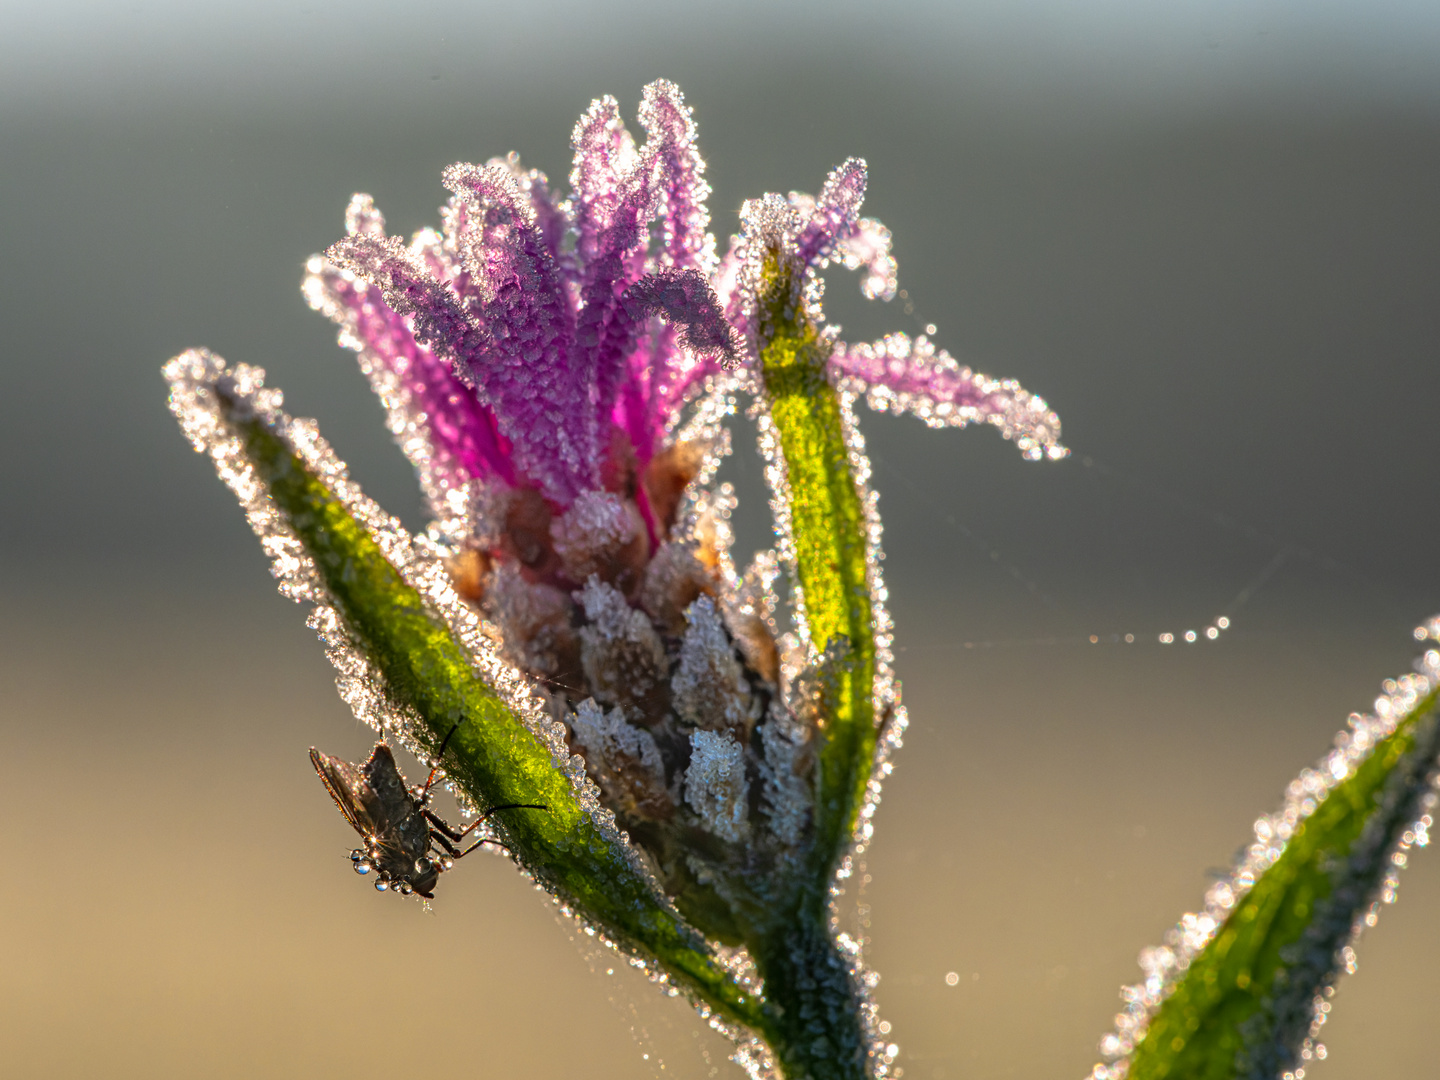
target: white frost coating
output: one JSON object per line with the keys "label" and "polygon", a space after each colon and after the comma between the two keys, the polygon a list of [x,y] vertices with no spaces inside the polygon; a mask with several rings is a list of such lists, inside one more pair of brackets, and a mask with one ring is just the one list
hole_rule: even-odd
{"label": "white frost coating", "polygon": [[698,730],[690,736],[692,752],[685,778],[685,800],[700,817],[709,831],[724,840],[737,843],[743,840],[747,832],[747,786],[745,781],[743,748],[729,734]]}
{"label": "white frost coating", "polygon": [[590,685],[600,699],[609,703],[641,697],[664,677],[666,662],[664,644],[643,611],[631,608],[619,590],[591,576],[583,588],[574,594],[583,606],[589,623],[580,629],[582,665]]}
{"label": "white frost coating", "polygon": [[347,235],[368,235],[382,238],[386,235],[384,215],[375,207],[372,196],[364,193],[357,193],[352,196],[345,213],[345,223]]}
{"label": "white frost coating", "polygon": [[592,699],[588,698],[581,702],[572,718],[571,725],[577,740],[586,751],[595,755],[597,762],[612,762],[621,756],[637,761],[649,772],[659,788],[665,787],[665,774],[663,762],[653,735],[648,731],[629,724],[624,718],[623,710],[617,708],[606,712]]}
{"label": "white frost coating", "polygon": [[752,718],[750,688],[711,597],[703,596],[693,602],[686,611],[687,627],[681,645],[678,668],[672,679],[672,700],[676,713],[686,722],[711,731],[745,729]]}
{"label": "white frost coating", "polygon": [[566,635],[571,634],[570,625],[571,601],[565,592],[549,584],[527,582],[517,565],[507,561],[496,566],[486,589],[485,606],[500,626],[508,628],[502,644],[503,650],[524,669],[548,675],[557,674],[558,656]]}
{"label": "white frost coating", "polygon": [[[1440,619],[1439,615],[1415,630],[1417,640],[1433,643],[1416,662],[1416,673],[1386,680],[1370,714],[1351,713],[1347,728],[1337,733],[1334,749],[1311,768],[1306,768],[1287,787],[1281,810],[1255,820],[1253,841],[1230,874],[1207,890],[1202,911],[1185,914],[1166,936],[1164,945],[1143,949],[1138,959],[1145,981],[1121,989],[1125,1009],[1115,1017],[1115,1031],[1103,1037],[1098,1047],[1104,1060],[1094,1066],[1087,1080],[1121,1080],[1129,1074],[1129,1057],[1143,1038],[1149,1023],[1198,955],[1207,947],[1229,915],[1260,878],[1280,858],[1299,825],[1312,814],[1335,787],[1351,778],[1380,742],[1395,732],[1397,725],[1440,681]],[[1346,970],[1354,972],[1354,941],[1363,928],[1376,925],[1381,905],[1395,902],[1399,871],[1405,864],[1409,848],[1428,844],[1436,798],[1429,792],[1420,801],[1425,813],[1405,831],[1390,858],[1392,868],[1380,887],[1379,898],[1357,922],[1352,940],[1342,951]],[[1325,1056],[1324,1047],[1314,1041],[1329,1009],[1328,997],[1319,995],[1315,1004],[1316,1014],[1309,1037],[1301,1047],[1302,1061]],[[1303,1076],[1303,1065],[1295,1071],[1297,1080]]]}
{"label": "white frost coating", "polygon": [[[845,856],[845,864],[864,853],[874,832],[874,817],[880,801],[883,781],[893,772],[892,754],[901,747],[908,716],[900,700],[900,686],[893,673],[893,624],[886,605],[888,594],[883,578],[882,526],[878,508],[878,494],[868,486],[872,472],[854,410],[854,394],[839,392],[839,407],[844,441],[865,518],[866,538],[866,577],[871,607],[874,647],[873,714],[880,730],[866,791],[858,813],[851,853]],[[879,1029],[879,1011],[872,994],[879,975],[865,966],[862,954],[863,941],[856,940],[850,956],[850,973],[860,991],[861,1011],[872,1069],[877,1077],[887,1076],[896,1056],[895,1047]],[[838,914],[834,899],[843,889],[843,875],[832,882],[831,918]]]}
{"label": "white frost coating", "polygon": [[282,595],[316,604],[313,622],[339,671],[338,684],[343,698],[359,703],[357,715],[425,760],[426,754],[410,733],[410,717],[387,704],[380,675],[351,641],[312,560],[272,503],[232,426],[220,414],[220,385],[236,418],[257,418],[289,446],[363,527],[409,586],[417,590],[466,651],[476,673],[548,749],[557,768],[570,779],[580,805],[607,843],[650,887],[658,903],[673,911],[667,898],[586,775],[583,759],[569,752],[564,724],[552,720],[530,677],[504,660],[473,609],[454,592],[443,559],[449,553],[426,538],[412,538],[396,519],[385,514],[349,479],[346,469],[310,421],[293,419],[283,412],[281,392],[264,387],[264,370],[241,364],[230,370],[222,359],[205,350],[191,350],[167,362],[162,372],[170,385],[170,407],[195,449],[210,454],[221,479],[235,492],[272,565]]}
{"label": "white frost coating", "polygon": [[595,573],[624,548],[637,540],[645,526],[637,511],[610,492],[585,490],[581,492],[563,514],[552,520],[550,530],[554,548],[568,574],[573,580],[582,581]]}
{"label": "white frost coating", "polygon": [[974,423],[987,423],[998,428],[1005,439],[1014,441],[1027,460],[1061,460],[1069,451],[1060,444],[1061,420],[1043,399],[1025,390],[1015,379],[996,379],[963,366],[923,335],[913,339],[902,333],[893,333],[873,344],[838,344],[827,369],[833,384],[842,392],[865,396],[870,407],[877,411],[914,415],[933,428],[964,427]]}
{"label": "white frost coating", "polygon": [[764,783],[763,797],[768,810],[771,830],[782,843],[793,847],[801,840],[813,806],[810,785],[807,779],[797,774],[797,760],[803,747],[804,733],[802,728],[788,719],[783,710],[775,709],[768,720],[759,728],[764,755],[759,769]]}
{"label": "white frost coating", "polygon": [[850,271],[865,267],[865,273],[861,280],[861,292],[868,299],[879,299],[888,301],[894,298],[898,284],[896,261],[891,253],[891,231],[876,219],[863,218],[858,221],[856,234],[840,241],[836,246],[835,257]]}

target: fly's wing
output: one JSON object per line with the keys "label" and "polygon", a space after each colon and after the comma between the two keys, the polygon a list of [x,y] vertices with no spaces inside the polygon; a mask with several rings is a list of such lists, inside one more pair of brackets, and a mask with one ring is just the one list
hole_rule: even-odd
{"label": "fly's wing", "polygon": [[310,754],[312,764],[341,813],[357,832],[363,836],[374,835],[382,830],[385,823],[376,812],[378,800],[367,779],[358,768],[336,757],[323,753],[312,747]]}

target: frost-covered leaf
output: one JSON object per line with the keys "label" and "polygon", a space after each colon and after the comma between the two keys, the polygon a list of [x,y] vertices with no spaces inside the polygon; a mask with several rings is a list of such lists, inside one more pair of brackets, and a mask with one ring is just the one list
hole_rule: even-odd
{"label": "frost-covered leaf", "polygon": [[1142,952],[1146,981],[1121,992],[1128,1006],[1100,1047],[1110,1062],[1094,1067],[1093,1080],[1271,1080],[1283,1076],[1301,1080],[1308,1063],[1327,1054],[1319,1038],[1339,976],[1355,967],[1354,943],[1363,928],[1375,924],[1381,904],[1392,901],[1409,849],[1426,844],[1436,798],[1433,785],[1440,730],[1435,713],[1440,690],[1440,619],[1416,632],[1432,644],[1417,664],[1418,673],[1387,681],[1372,715],[1354,715],[1335,741],[1335,750],[1289,785],[1284,808],[1255,822],[1255,838],[1232,875],[1211,888],[1204,911],[1184,917],[1162,947]]}

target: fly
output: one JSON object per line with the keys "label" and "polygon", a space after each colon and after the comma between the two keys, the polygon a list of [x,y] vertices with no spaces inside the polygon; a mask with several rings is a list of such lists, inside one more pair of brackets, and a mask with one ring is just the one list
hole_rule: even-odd
{"label": "fly", "polygon": [[365,764],[357,766],[311,748],[310,758],[325,787],[345,818],[364,840],[364,846],[351,852],[352,866],[361,876],[377,871],[376,889],[383,892],[392,888],[404,895],[415,893],[429,900],[440,873],[484,843],[496,842],[484,837],[462,850],[465,837],[497,811],[524,808],[546,810],[547,806],[527,804],[507,804],[491,808],[462,830],[456,830],[428,808],[432,789],[441,771],[439,762],[458,725],[445,736],[435,758],[436,763],[423,786],[409,788],[387,744],[378,742]]}

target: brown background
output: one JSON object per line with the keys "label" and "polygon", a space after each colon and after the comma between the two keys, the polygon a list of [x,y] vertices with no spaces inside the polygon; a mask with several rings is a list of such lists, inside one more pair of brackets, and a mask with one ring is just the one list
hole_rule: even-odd
{"label": "brown background", "polygon": [[[574,933],[502,859],[477,859],[446,879],[433,914],[371,890],[346,870],[351,838],[304,760],[309,745],[359,756],[370,740],[334,696],[329,669],[297,609],[277,597],[232,501],[166,416],[158,365],[192,344],[268,368],[298,414],[314,415],[371,494],[414,524],[419,499],[351,360],[297,294],[303,259],[338,236],[350,191],[370,190],[399,232],[434,223],[441,166],[515,149],[562,181],[571,124],[592,95],[612,91],[631,113],[646,79],[675,77],[696,107],[722,238],[745,196],[817,185],[849,153],[872,162],[871,211],[888,223],[917,314],[861,303],[844,274],[831,281],[831,310],[855,338],[937,322],[939,342],[983,370],[1018,377],[1061,412],[1072,461],[1029,466],[990,432],[931,432],[912,422],[869,416],[911,730],[880,814],[865,893],[881,1004],[909,1077],[1078,1077],[1087,1072],[1138,953],[1199,898],[1285,784],[1411,655],[1410,627],[1440,608],[1434,432],[1439,299],[1440,21],[1420,5],[1141,8],[1028,4],[997,10],[916,5],[880,18],[863,8],[707,9],[431,6],[402,20],[370,7],[256,10],[85,7],[9,12],[0,94],[0,713],[5,781],[0,794],[0,1074],[30,1077],[443,1075],[736,1076],[720,1039]],[[1432,1077],[1431,1007],[1440,988],[1440,864],[1422,852],[1341,992],[1316,1078]],[[766,541],[757,466],[742,432],[729,473],[742,488],[741,543]],[[1222,613],[1235,625],[1218,643],[1160,647],[1156,634],[1200,627]],[[1244,604],[1236,600],[1284,550],[1291,552]]]}

